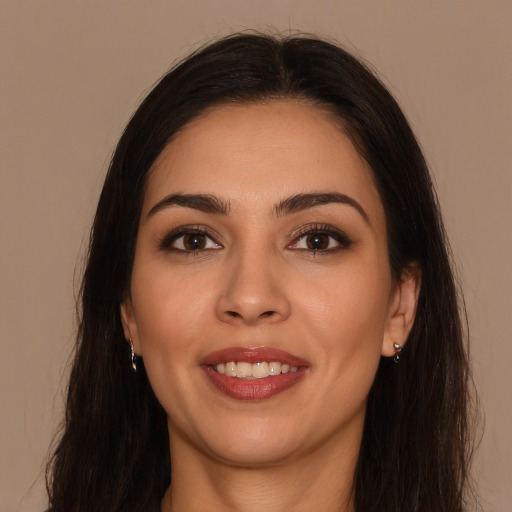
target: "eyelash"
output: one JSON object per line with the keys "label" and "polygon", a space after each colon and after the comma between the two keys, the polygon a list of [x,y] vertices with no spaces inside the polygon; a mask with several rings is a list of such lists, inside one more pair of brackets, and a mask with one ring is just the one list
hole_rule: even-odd
{"label": "eyelash", "polygon": [[[160,250],[170,251],[186,255],[187,256],[192,255],[196,256],[207,251],[214,250],[222,247],[215,239],[216,237],[208,230],[200,226],[181,226],[173,230],[164,236],[160,241],[158,245]],[[191,250],[176,248],[171,245],[181,238],[183,238],[187,235],[195,235],[193,234],[201,235],[205,237],[215,244],[218,247],[212,248],[204,248],[196,250]]]}
{"label": "eyelash", "polygon": [[[308,252],[313,256],[320,255],[331,254],[341,250],[347,249],[352,243],[351,239],[344,233],[333,226],[326,224],[312,224],[300,228],[298,233],[293,242],[287,247],[295,250]],[[296,245],[302,240],[311,235],[326,235],[337,243],[337,246],[324,249],[314,250],[316,249],[301,248],[293,247]],[[328,243],[331,244],[330,240]]]}
{"label": "eyelash", "polygon": [[[314,256],[324,254],[331,254],[340,250],[346,249],[350,246],[352,242],[348,236],[333,226],[325,224],[312,224],[300,228],[292,243],[287,246],[287,248],[298,251],[309,253]],[[183,254],[187,256],[191,255],[196,256],[208,251],[224,248],[215,240],[216,236],[202,226],[181,226],[165,235],[160,241],[158,245],[159,249]],[[195,250],[190,250],[178,248],[172,246],[176,241],[188,235],[192,235],[197,234],[205,237],[217,247],[208,247]],[[324,249],[312,249],[296,247],[299,242],[311,235],[325,235],[336,242],[337,246]],[[331,244],[331,240],[327,243]]]}

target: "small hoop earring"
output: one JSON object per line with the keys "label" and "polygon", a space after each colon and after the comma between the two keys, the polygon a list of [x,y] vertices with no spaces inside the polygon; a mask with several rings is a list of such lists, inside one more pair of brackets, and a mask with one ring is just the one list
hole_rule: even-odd
{"label": "small hoop earring", "polygon": [[131,364],[133,371],[137,372],[137,357],[134,351],[134,346],[132,341],[131,339],[129,340],[131,359]]}
{"label": "small hoop earring", "polygon": [[400,358],[400,353],[402,350],[402,349],[401,345],[395,342],[393,345],[395,353],[393,360],[394,360],[394,363],[398,363]]}

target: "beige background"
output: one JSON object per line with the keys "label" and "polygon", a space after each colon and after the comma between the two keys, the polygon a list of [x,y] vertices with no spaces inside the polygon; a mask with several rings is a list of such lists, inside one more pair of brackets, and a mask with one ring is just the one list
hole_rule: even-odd
{"label": "beige background", "polygon": [[0,385],[0,511],[38,512],[45,506],[41,469],[52,432],[62,415],[62,392],[74,330],[74,293],[89,225],[111,151],[132,111],[150,87],[172,62],[212,36],[246,28],[298,29],[336,38],[376,66],[406,111],[433,168],[469,311],[475,375],[487,421],[475,471],[486,512],[512,512],[512,431],[511,264],[512,185],[511,180],[512,1],[375,1],[311,0],[245,2],[240,0],[134,1],[0,1],[0,209]]}

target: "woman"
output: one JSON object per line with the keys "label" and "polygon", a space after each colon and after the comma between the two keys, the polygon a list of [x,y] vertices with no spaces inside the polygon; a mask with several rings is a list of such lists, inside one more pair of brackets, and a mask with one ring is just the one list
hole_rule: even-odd
{"label": "woman", "polygon": [[261,35],[234,35],[201,49],[165,76],[137,110],[118,144],[99,200],[82,288],[81,324],[69,388],[64,430],[48,469],[50,511],[248,511],[257,510],[391,511],[462,511],[467,484],[470,440],[468,425],[468,369],[457,297],[441,220],[425,161],[406,119],[386,89],[360,62],[340,48],[319,40],[295,37],[281,40]]}

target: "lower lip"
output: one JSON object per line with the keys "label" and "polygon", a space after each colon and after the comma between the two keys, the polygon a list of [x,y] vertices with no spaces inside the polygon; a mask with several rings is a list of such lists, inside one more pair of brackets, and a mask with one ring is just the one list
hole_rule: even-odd
{"label": "lower lip", "polygon": [[295,372],[258,379],[246,379],[226,376],[217,372],[210,365],[204,365],[202,368],[216,388],[228,396],[240,400],[262,400],[270,398],[289,389],[300,381],[304,376],[306,372],[306,367],[300,368]]}

